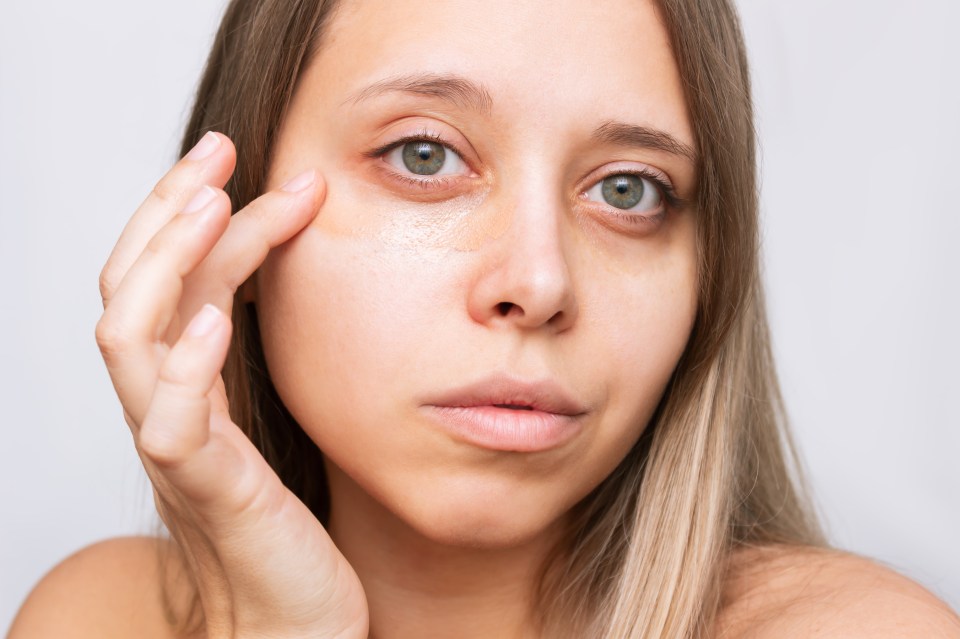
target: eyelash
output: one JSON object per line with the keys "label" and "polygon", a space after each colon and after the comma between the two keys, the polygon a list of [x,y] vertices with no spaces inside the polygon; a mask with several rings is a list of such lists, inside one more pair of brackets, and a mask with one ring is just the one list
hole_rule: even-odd
{"label": "eyelash", "polygon": [[[646,179],[655,185],[666,204],[667,210],[678,210],[686,207],[687,201],[679,197],[673,186],[659,174],[647,169],[631,169],[610,172],[598,178],[597,182],[616,175],[633,175]],[[457,146],[446,141],[442,135],[423,130],[416,134],[406,135],[362,154],[366,157],[375,159],[398,147],[411,142],[430,141],[451,149],[463,160],[464,155]],[[393,170],[383,169],[391,178],[407,185],[427,191],[442,190],[449,187],[457,179],[444,176],[437,178],[418,178],[401,174]],[[651,216],[633,215],[624,213],[612,206],[605,206],[615,217],[631,223],[647,224],[660,221],[667,211]]]}

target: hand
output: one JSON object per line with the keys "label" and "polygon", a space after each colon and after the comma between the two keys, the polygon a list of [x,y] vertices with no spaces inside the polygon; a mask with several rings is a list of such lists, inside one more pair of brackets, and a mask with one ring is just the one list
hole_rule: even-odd
{"label": "hand", "polygon": [[231,336],[230,316],[235,292],[263,261],[270,249],[290,239],[315,217],[325,190],[315,170],[300,176],[278,190],[264,194],[231,217],[229,197],[221,190],[234,170],[236,155],[232,142],[222,134],[209,133],[157,185],[126,226],[99,277],[104,312],[96,327],[96,338],[153,489],[158,512],[183,551],[198,588],[210,638],[305,637],[367,638],[369,620],[366,598],[356,574],[311,511],[289,491],[229,415],[222,371]]}

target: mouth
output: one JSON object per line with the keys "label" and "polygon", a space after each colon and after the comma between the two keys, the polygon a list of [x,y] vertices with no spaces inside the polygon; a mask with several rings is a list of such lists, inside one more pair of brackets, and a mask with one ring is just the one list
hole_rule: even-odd
{"label": "mouth", "polygon": [[572,440],[582,429],[582,417],[590,410],[557,383],[549,379],[532,382],[501,374],[453,390],[433,398],[422,407],[428,415],[456,440],[475,446],[497,451],[536,452],[559,447]]}
{"label": "mouth", "polygon": [[429,399],[425,404],[441,407],[453,407],[466,408],[480,406],[486,406],[521,411],[531,411],[570,416],[579,416],[588,412],[588,408],[558,383],[548,378],[535,381],[529,381],[505,374],[497,374],[451,390]]}

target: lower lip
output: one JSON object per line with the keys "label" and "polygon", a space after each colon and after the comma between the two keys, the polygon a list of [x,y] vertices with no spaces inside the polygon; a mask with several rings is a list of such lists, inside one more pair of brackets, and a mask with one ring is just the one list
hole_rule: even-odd
{"label": "lower lip", "polygon": [[438,421],[442,427],[459,439],[480,447],[504,451],[531,452],[542,451],[561,446],[581,431],[580,417],[533,410],[510,409],[493,406],[454,407],[430,405],[425,407],[432,418]]}

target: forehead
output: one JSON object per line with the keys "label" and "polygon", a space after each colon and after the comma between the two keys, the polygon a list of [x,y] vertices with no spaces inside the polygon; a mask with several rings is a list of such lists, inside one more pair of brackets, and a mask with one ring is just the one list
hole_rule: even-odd
{"label": "forehead", "polygon": [[474,81],[490,94],[492,117],[514,123],[519,117],[536,130],[581,123],[592,126],[596,121],[621,120],[656,127],[693,147],[693,141],[678,71],[669,44],[668,35],[654,3],[649,0],[442,0],[340,0],[324,35],[323,43],[310,75],[323,78],[323,94],[343,99],[386,79],[417,73],[453,74]]}

